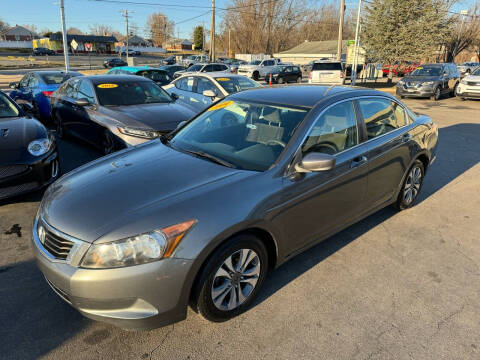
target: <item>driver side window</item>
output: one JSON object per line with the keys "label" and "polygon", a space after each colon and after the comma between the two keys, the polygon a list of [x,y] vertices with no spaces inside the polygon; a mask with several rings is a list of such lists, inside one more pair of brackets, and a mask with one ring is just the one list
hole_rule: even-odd
{"label": "driver side window", "polygon": [[368,138],[369,140],[382,135],[406,125],[404,110],[400,105],[393,101],[382,98],[372,98],[370,99],[363,99],[359,100],[359,104],[366,126]]}
{"label": "driver side window", "polygon": [[32,75],[28,74],[24,76],[19,83],[19,87],[23,87],[21,88],[27,87],[28,81],[29,83],[30,77]]}
{"label": "driver side window", "polygon": [[303,156],[311,152],[318,152],[333,155],[352,147],[358,144],[357,128],[355,114],[352,102],[348,101],[333,106],[325,111],[315,123],[302,146],[302,152]]}

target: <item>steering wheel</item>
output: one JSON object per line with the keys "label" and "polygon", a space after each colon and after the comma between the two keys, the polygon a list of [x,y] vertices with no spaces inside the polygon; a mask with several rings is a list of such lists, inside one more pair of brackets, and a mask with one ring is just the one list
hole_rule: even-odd
{"label": "steering wheel", "polygon": [[269,144],[275,145],[279,145],[283,147],[284,149],[286,146],[286,144],[284,142],[277,140],[272,139],[267,141],[267,145],[271,145]]}

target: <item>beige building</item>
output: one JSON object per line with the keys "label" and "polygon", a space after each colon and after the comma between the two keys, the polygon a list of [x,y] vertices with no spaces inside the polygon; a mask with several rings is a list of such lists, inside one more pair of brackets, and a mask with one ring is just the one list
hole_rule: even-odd
{"label": "beige building", "polygon": [[[325,59],[335,59],[337,54],[337,40],[329,40],[327,41],[306,41],[289,50],[274,54],[274,58],[280,58],[282,62],[290,62],[301,65],[306,64],[314,60]],[[345,39],[342,45],[342,54],[345,54],[347,46],[347,42]]]}

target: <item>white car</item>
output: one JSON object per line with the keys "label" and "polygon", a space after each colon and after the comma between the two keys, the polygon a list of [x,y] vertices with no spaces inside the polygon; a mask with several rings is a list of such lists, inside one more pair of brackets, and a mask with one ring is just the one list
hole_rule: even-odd
{"label": "white car", "polygon": [[230,72],[230,68],[226,65],[221,63],[200,63],[191,66],[185,70],[181,70],[174,73],[174,78],[177,78],[181,76],[186,75],[202,72]]}
{"label": "white car", "polygon": [[196,73],[182,76],[171,83],[163,87],[172,97],[194,109],[200,112],[214,102],[231,94],[251,88],[260,87],[260,84],[244,76],[219,72],[212,73]]}
{"label": "white car", "polygon": [[238,70],[238,74],[246,76],[256,81],[265,77],[266,74],[271,72],[275,67],[281,63],[281,59],[277,59],[273,58],[275,59],[271,59],[255,60],[250,62],[246,65],[239,66]]}
{"label": "white car", "polygon": [[345,80],[345,73],[343,65],[340,61],[321,61],[317,62],[313,62],[312,69],[309,74],[309,78],[308,82],[311,84],[336,84],[340,85],[344,84]]}
{"label": "white car", "polygon": [[455,95],[463,100],[470,98],[480,98],[480,67],[479,67],[469,75],[463,78],[458,85],[455,92]]}

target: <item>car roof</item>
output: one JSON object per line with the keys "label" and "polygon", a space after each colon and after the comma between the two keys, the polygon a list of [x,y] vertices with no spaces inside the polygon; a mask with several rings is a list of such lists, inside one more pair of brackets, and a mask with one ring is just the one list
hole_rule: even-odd
{"label": "car roof", "polygon": [[283,105],[287,105],[312,108],[319,102],[328,96],[344,93],[345,94],[351,93],[362,92],[362,96],[377,95],[389,96],[385,92],[363,88],[357,88],[349,86],[334,85],[330,86],[301,84],[303,85],[295,85],[254,88],[230,95],[229,98],[256,102],[260,99],[266,103]]}
{"label": "car roof", "polygon": [[164,70],[148,66],[148,65],[144,66],[122,66],[113,68],[112,70],[116,70],[118,69],[132,72],[136,72],[144,70],[149,70],[164,71]]}
{"label": "car roof", "polygon": [[[61,70],[39,70],[37,71],[32,71],[31,73],[37,74],[40,75],[49,75],[62,74],[66,75],[67,74],[65,71]],[[78,76],[84,75],[83,74],[73,71],[69,71],[69,74],[74,74]]]}
{"label": "car roof", "polygon": [[143,77],[134,75],[133,76],[127,75],[129,76],[112,74],[113,75],[94,75],[84,76],[84,78],[88,79],[94,84],[109,83],[113,82],[120,83],[124,82],[141,81],[150,81],[150,80]]}
{"label": "car roof", "polygon": [[[232,74],[227,72],[220,72],[216,71],[218,72],[212,72],[204,73],[200,72],[188,73],[188,72],[184,75],[180,76],[183,77],[190,77],[194,76],[199,77],[204,77],[208,78],[213,79],[217,77],[236,78],[243,78],[246,76],[236,74]],[[179,78],[175,79],[176,80],[180,79],[180,77]]]}

